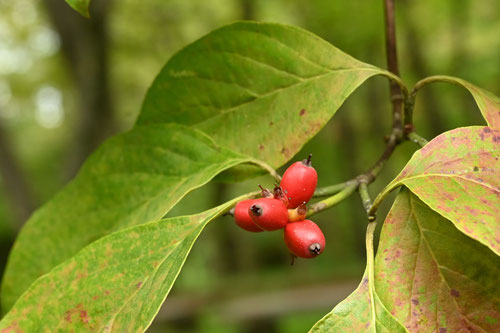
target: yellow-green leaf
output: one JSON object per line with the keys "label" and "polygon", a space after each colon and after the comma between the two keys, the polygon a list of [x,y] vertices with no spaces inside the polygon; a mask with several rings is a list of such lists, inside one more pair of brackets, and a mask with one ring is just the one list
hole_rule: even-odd
{"label": "yellow-green leaf", "polygon": [[175,281],[194,242],[206,224],[232,206],[242,197],[200,214],[166,219],[129,228],[104,237],[89,245],[77,254],[34,282],[0,323],[0,331],[25,332],[69,332],[73,331],[120,332],[143,332],[149,326]]}
{"label": "yellow-green leaf", "polygon": [[90,0],[66,0],[67,3],[75,10],[85,17],[89,18],[89,10]]}
{"label": "yellow-green leaf", "polygon": [[496,253],[500,254],[500,130],[489,127],[474,126],[456,129],[443,133],[432,140],[424,147],[416,152],[397,178],[386,187],[385,194],[399,185],[405,185],[432,209],[453,222],[459,230],[489,247]]}
{"label": "yellow-green leaf", "polygon": [[140,224],[161,218],[183,197],[190,191],[205,184],[219,172],[241,163],[252,162],[250,158],[237,154],[218,146],[207,136],[196,130],[173,124],[160,124],[139,127],[110,139],[93,154],[86,162],[75,179],[50,201],[34,213],[20,232],[9,258],[2,286],[2,308],[6,312],[34,280],[77,253],[82,248],[105,235],[126,227]]}
{"label": "yellow-green leaf", "polygon": [[311,33],[295,27],[269,23],[239,22],[216,30],[180,51],[169,60],[147,93],[137,125],[164,122],[176,122],[200,129],[212,137],[218,144],[264,161],[274,167],[279,167],[287,161],[328,122],[348,96],[368,78],[380,74],[394,77],[390,73],[355,59]]}
{"label": "yellow-green leaf", "polygon": [[391,315],[382,303],[376,291],[373,292],[375,309],[373,309],[369,289],[368,274],[365,274],[359,286],[350,296],[340,303],[329,313],[314,325],[310,332],[313,333],[342,332],[385,332],[390,333],[407,332],[405,328]]}
{"label": "yellow-green leaf", "polygon": [[399,194],[384,224],[381,234],[379,247],[375,262],[375,286],[381,301],[392,314],[412,332],[496,332],[500,326],[500,287],[498,280],[500,273],[500,258],[487,247],[463,234],[448,220],[434,211],[407,189],[403,189]]}

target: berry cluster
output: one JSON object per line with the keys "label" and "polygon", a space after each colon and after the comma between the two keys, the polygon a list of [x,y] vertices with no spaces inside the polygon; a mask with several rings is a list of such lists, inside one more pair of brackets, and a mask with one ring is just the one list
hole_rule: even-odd
{"label": "berry cluster", "polygon": [[279,186],[276,186],[272,192],[259,186],[262,191],[262,198],[239,201],[234,210],[234,216],[236,224],[243,229],[252,232],[271,231],[284,229],[284,237],[285,243],[292,255],[304,258],[314,258],[323,252],[325,245],[325,238],[321,230],[314,222],[305,219],[307,210],[306,204],[313,196],[317,183],[317,173],[311,164],[311,154],[308,159],[292,164],[285,172]]}

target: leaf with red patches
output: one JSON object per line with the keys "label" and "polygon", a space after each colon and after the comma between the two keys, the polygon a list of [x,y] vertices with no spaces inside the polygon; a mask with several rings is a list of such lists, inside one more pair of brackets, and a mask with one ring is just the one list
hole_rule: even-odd
{"label": "leaf with red patches", "polygon": [[[139,127],[114,137],[105,142],[85,163],[74,180],[50,201],[35,212],[23,227],[10,254],[9,259],[2,282],[2,311],[8,311],[20,295],[39,277],[74,255],[91,242],[117,230],[159,219],[167,213],[189,192],[205,184],[222,171],[242,163],[251,162],[251,159],[214,144],[213,140],[199,131],[175,124],[164,124]],[[114,255],[110,249],[102,255],[109,258]],[[109,260],[99,263],[105,267],[113,263]],[[76,278],[85,278],[85,268]]]}
{"label": "leaf with red patches", "polygon": [[382,303],[375,290],[374,295],[375,314],[373,310],[370,296],[368,278],[366,272],[359,286],[350,296],[340,303],[329,313],[314,325],[310,332],[311,333],[344,332],[373,332],[402,333],[407,331],[391,314]]}
{"label": "leaf with red patches", "polygon": [[[246,195],[228,202],[220,206],[196,215],[170,218],[133,227],[113,233],[90,244],[74,256],[34,282],[26,292],[22,295],[0,323],[0,332],[37,332],[41,331],[54,332],[86,331],[127,332],[144,332],[151,323],[174,283],[194,243],[206,224],[226,211],[237,202],[250,196]],[[104,261],[109,261],[109,265],[102,265]]]}
{"label": "leaf with red patches", "polygon": [[482,127],[476,126],[456,129],[442,134],[431,141],[424,147],[415,153],[398,177],[386,187],[383,194],[377,200],[381,200],[387,193],[398,186],[405,185],[432,209],[448,219],[461,231],[489,247],[500,256],[500,143],[494,139],[500,135],[500,130],[489,127]]}
{"label": "leaf with red patches", "polygon": [[385,222],[381,233],[379,247],[375,262],[375,286],[381,301],[392,314],[412,332],[460,332],[464,331],[495,332],[500,326],[500,286],[497,281],[500,274],[500,258],[487,247],[463,234],[448,220],[434,211],[407,189],[403,188],[399,194]]}

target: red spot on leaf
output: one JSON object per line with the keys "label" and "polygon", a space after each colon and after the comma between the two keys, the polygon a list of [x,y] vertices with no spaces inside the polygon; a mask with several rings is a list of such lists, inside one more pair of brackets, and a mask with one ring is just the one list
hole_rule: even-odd
{"label": "red spot on leaf", "polygon": [[447,329],[445,328],[439,328],[439,333],[446,333],[447,331]]}
{"label": "red spot on leaf", "polygon": [[271,121],[269,124],[269,126],[273,126],[275,124]]}
{"label": "red spot on leaf", "polygon": [[458,290],[452,289],[450,291],[451,296],[455,297],[459,297],[460,295],[461,294],[457,291]]}
{"label": "red spot on leaf", "polygon": [[306,114],[306,110],[305,109],[301,109],[303,110],[300,110],[299,115],[302,116]]}
{"label": "red spot on leaf", "polygon": [[420,305],[419,304],[419,301],[416,299],[411,299],[412,304],[416,306]]}
{"label": "red spot on leaf", "polygon": [[143,283],[142,281],[141,281],[137,283],[136,287],[137,289],[141,288],[141,287]]}
{"label": "red spot on leaf", "polygon": [[83,304],[79,303],[75,308],[70,309],[65,312],[65,316],[64,318],[68,323],[72,323],[72,318],[73,314],[80,312],[80,319],[81,317],[81,312],[86,310],[83,309]]}
{"label": "red spot on leaf", "polygon": [[261,143],[259,146],[259,150],[263,150],[264,148],[264,147]]}
{"label": "red spot on leaf", "polygon": [[23,333],[23,331],[19,328],[18,323],[17,321],[13,321],[12,324],[7,327],[1,330],[1,333]]}
{"label": "red spot on leaf", "polygon": [[83,323],[88,323],[90,318],[89,318],[88,314],[86,310],[81,310],[80,313],[80,318]]}
{"label": "red spot on leaf", "polygon": [[104,291],[105,295],[109,295],[110,293],[110,291],[108,290],[106,290]]}

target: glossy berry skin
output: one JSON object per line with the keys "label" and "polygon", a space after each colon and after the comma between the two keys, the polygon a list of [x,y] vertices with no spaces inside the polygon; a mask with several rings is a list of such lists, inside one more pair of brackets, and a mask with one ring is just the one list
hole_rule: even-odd
{"label": "glossy berry skin", "polygon": [[305,220],[303,221],[288,223],[284,230],[284,237],[285,243],[291,253],[299,257],[306,258],[314,258],[323,252],[325,247],[325,238],[320,228],[313,222],[309,220]]}
{"label": "glossy berry skin", "polygon": [[252,232],[259,232],[264,231],[254,223],[251,218],[249,214],[249,208],[255,200],[251,199],[249,200],[244,200],[237,203],[234,210],[234,218],[237,225],[243,229]]}
{"label": "glossy berry skin", "polygon": [[269,231],[277,230],[283,228],[287,225],[288,221],[288,211],[286,207],[282,201],[278,199],[272,198],[261,198],[253,201],[248,210],[249,215],[254,223],[264,230]]}
{"label": "glossy berry skin", "polygon": [[293,163],[284,173],[280,184],[289,199],[289,203],[288,208],[294,209],[304,202],[308,202],[312,197],[316,188],[318,178],[316,170],[311,165],[309,160],[304,160],[304,161]]}

